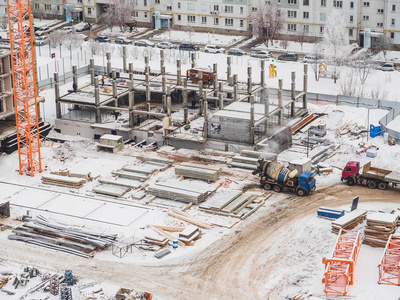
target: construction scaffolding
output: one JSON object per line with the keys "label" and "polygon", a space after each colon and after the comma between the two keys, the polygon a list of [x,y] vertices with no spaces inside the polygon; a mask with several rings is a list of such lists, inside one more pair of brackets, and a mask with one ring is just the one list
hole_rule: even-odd
{"label": "construction scaffolding", "polygon": [[378,264],[379,272],[379,276],[378,283],[381,284],[396,285],[400,285],[400,235],[390,235],[379,265]]}
{"label": "construction scaffolding", "polygon": [[325,285],[324,292],[328,294],[337,294],[346,295],[350,285],[353,285],[353,276],[354,268],[360,249],[360,231],[346,230],[341,229],[334,248],[331,258],[323,258],[323,262],[325,265],[324,277],[322,281]]}
{"label": "construction scaffolding", "polygon": [[35,172],[42,172],[40,150],[37,101],[36,95],[37,95],[35,75],[33,44],[31,25],[31,12],[29,0],[9,0],[7,3],[7,9],[9,21],[11,55],[12,57],[13,89],[14,97],[19,159],[19,173],[34,176]]}

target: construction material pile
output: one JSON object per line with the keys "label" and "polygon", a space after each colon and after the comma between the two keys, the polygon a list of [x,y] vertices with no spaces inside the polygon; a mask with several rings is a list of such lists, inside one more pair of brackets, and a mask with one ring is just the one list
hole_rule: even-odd
{"label": "construction material pile", "polygon": [[124,147],[123,137],[115,135],[106,134],[102,136],[101,136],[99,140],[99,143],[96,145],[97,151],[105,151],[113,153],[116,153],[122,150]]}
{"label": "construction material pile", "polygon": [[18,227],[13,230],[14,235],[7,236],[11,240],[21,241],[55,250],[69,253],[86,258],[90,258],[93,257],[93,252],[97,250],[104,249],[114,242],[116,239],[116,235],[108,235],[69,228],[69,227],[51,223],[45,220],[34,220],[30,218],[25,218],[26,223],[22,226]]}
{"label": "construction material pile", "polygon": [[206,180],[210,182],[214,182],[218,180],[222,170],[220,167],[190,163],[183,163],[180,165],[175,167],[175,174],[179,176],[183,176],[184,177],[197,179]]}
{"label": "construction material pile", "polygon": [[199,237],[200,237],[201,233],[200,229],[196,226],[190,225],[181,232],[179,234],[179,240],[187,244],[188,243],[190,243]]}
{"label": "construction material pile", "polygon": [[341,229],[348,230],[354,229],[356,226],[364,221],[366,217],[366,211],[357,209],[349,213],[348,213],[341,217],[336,220],[332,221],[332,230],[331,228],[332,233],[338,234]]}
{"label": "construction material pile", "polygon": [[190,182],[191,181],[174,181],[172,182],[158,182],[149,186],[147,191],[152,194],[158,197],[168,199],[180,201],[189,203],[198,204],[205,201],[206,197],[216,189],[207,184]]}
{"label": "construction material pile", "polygon": [[258,165],[258,159],[256,158],[248,157],[237,155],[232,158],[232,162],[229,164],[233,167],[241,168],[243,169],[256,170]]}
{"label": "construction material pile", "polygon": [[397,226],[398,219],[397,215],[382,213],[373,213],[367,216],[367,226],[365,227],[364,234],[365,237],[363,243],[369,245],[373,247],[385,247],[387,243],[389,236],[394,233]]}
{"label": "construction material pile", "polygon": [[86,180],[82,178],[71,177],[59,175],[51,174],[49,175],[43,175],[41,179],[43,184],[59,186],[73,188],[79,189],[80,188],[86,183]]}

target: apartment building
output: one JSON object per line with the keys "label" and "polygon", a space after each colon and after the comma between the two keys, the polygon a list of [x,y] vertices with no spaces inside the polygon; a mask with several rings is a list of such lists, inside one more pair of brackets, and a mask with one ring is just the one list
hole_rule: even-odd
{"label": "apartment building", "polygon": [[[328,15],[332,9],[340,10],[345,19],[350,41],[357,42],[366,47],[373,45],[375,39],[382,35],[389,36],[394,44],[400,44],[400,0],[255,0],[129,0],[136,8],[132,18],[140,26],[152,27],[156,29],[173,27],[177,29],[230,34],[247,35],[251,26],[251,15],[261,6],[273,1],[281,8],[285,16],[284,34],[293,37],[302,32],[307,32],[307,36],[313,39],[322,38]],[[68,19],[72,18],[89,22],[100,22],[105,6],[113,0],[32,0],[32,12],[40,12],[48,17],[64,18]],[[0,0],[0,19],[7,16],[6,7],[6,0]]]}

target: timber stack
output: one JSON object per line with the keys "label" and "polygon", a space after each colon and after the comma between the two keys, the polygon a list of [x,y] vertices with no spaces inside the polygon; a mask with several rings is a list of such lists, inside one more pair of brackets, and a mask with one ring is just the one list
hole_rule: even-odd
{"label": "timber stack", "polygon": [[332,222],[332,230],[331,228],[332,233],[339,234],[339,233],[341,229],[346,230],[350,230],[355,228],[356,226],[364,221],[366,217],[366,211],[357,209],[333,221]]}
{"label": "timber stack", "polygon": [[222,170],[220,167],[190,163],[183,163],[178,166],[175,167],[175,174],[179,176],[182,176],[188,178],[192,178],[197,179],[206,180],[210,182],[214,182],[218,180]]}
{"label": "timber stack", "polygon": [[397,226],[398,216],[396,215],[384,213],[373,213],[367,216],[367,226],[365,227],[364,234],[365,237],[363,243],[369,245],[373,247],[381,247],[385,248],[390,235],[393,234]]}

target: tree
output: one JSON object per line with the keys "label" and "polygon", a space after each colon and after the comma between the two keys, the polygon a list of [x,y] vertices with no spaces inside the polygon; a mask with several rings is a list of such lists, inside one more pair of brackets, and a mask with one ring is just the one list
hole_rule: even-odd
{"label": "tree", "polygon": [[382,35],[376,39],[376,41],[373,46],[378,52],[382,52],[384,56],[384,60],[386,60],[387,51],[391,49],[392,45],[391,39],[389,37]]}
{"label": "tree", "polygon": [[253,26],[253,30],[256,35],[263,40],[263,42],[268,48],[268,44],[270,41],[272,46],[274,40],[284,28],[284,18],[285,14],[283,10],[280,5],[275,2],[267,1],[257,7],[257,11],[252,14],[251,18]]}
{"label": "tree", "polygon": [[45,13],[44,9],[40,9],[40,8],[38,9],[34,9],[32,13],[35,18],[39,18],[40,20],[41,22],[44,17],[45,17]]}
{"label": "tree", "polygon": [[334,83],[336,83],[337,75],[337,66],[344,60],[347,53],[346,47],[348,44],[348,35],[345,27],[346,25],[343,14],[336,9],[333,9],[329,15],[327,21],[324,31],[323,40],[325,48],[325,56],[327,60],[334,64],[334,69],[334,74],[333,72]]}
{"label": "tree", "polygon": [[323,48],[321,44],[319,43],[315,43],[310,54],[314,59],[313,61],[309,63],[315,76],[315,80],[317,81],[319,80],[320,70],[320,66],[322,62],[323,56]]}
{"label": "tree", "polygon": [[358,54],[353,63],[353,67],[356,68],[362,85],[363,84],[364,84],[370,73],[370,71],[373,65],[372,62],[372,54],[369,50],[365,49],[361,49]]}
{"label": "tree", "polygon": [[131,21],[133,14],[135,10],[133,3],[128,0],[113,0],[111,4],[107,5],[105,9],[105,13],[103,15],[104,21],[111,29],[114,25],[120,27],[121,32],[125,31],[127,26],[127,22]]}
{"label": "tree", "polygon": [[8,27],[8,18],[6,17],[1,17],[0,20],[0,28],[3,29],[7,29]]}
{"label": "tree", "polygon": [[308,39],[308,35],[309,35],[307,30],[300,24],[301,28],[297,31],[296,32],[295,41],[299,43],[301,46],[301,51],[303,51],[303,46],[304,42]]}
{"label": "tree", "polygon": [[56,30],[49,33],[48,38],[50,46],[54,48],[58,45],[63,43],[62,42],[65,40],[65,33],[60,30]]}

